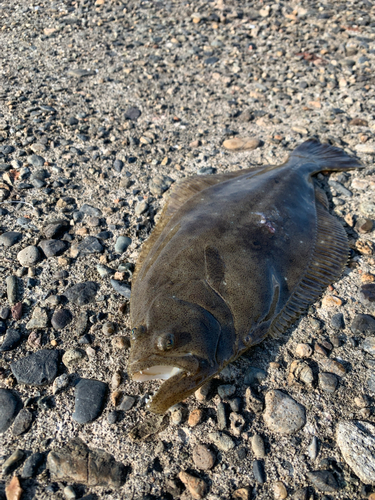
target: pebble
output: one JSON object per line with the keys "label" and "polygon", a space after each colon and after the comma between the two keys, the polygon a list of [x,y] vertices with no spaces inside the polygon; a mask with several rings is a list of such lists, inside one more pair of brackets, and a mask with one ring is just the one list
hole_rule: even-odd
{"label": "pebble", "polygon": [[372,155],[375,155],[375,144],[367,143],[363,144],[359,144],[355,146],[356,151],[360,153]]}
{"label": "pebble", "polygon": [[228,385],[220,385],[218,388],[218,393],[221,399],[226,399],[230,397],[235,393],[236,389],[237,388],[233,385],[232,385],[226,384]]}
{"label": "pebble", "polygon": [[195,409],[191,411],[188,418],[188,423],[191,427],[195,427],[200,424],[203,418],[203,411],[200,409]]}
{"label": "pebble", "polygon": [[201,402],[206,401],[212,389],[212,380],[209,380],[209,381],[202,385],[194,394],[197,400]]}
{"label": "pebble", "polygon": [[17,302],[19,303],[14,304],[12,308],[11,309],[12,318],[16,321],[20,320],[22,316],[23,309],[23,305],[22,302]]}
{"label": "pebble", "polygon": [[113,269],[103,264],[97,264],[96,268],[99,274],[102,278],[105,278],[113,275],[115,272]]}
{"label": "pebble", "polygon": [[0,433],[4,433],[12,424],[17,415],[22,407],[22,401],[20,397],[16,391],[8,389],[0,388]]}
{"label": "pebble", "polygon": [[251,439],[251,444],[253,452],[257,459],[261,459],[265,457],[266,453],[265,452],[265,447],[263,438],[258,434],[254,434]]}
{"label": "pebble", "polygon": [[132,121],[137,121],[138,119],[141,115],[141,110],[138,108],[134,107],[130,107],[126,110],[125,114],[125,118]]}
{"label": "pebble", "polygon": [[85,356],[85,352],[81,349],[74,348],[72,349],[68,349],[64,354],[62,357],[62,361],[64,365],[68,368],[70,368],[73,366],[78,364]]}
{"label": "pebble", "polygon": [[47,328],[49,322],[47,312],[43,309],[39,307],[35,307],[33,311],[32,316],[29,322],[25,325],[28,330],[41,330]]}
{"label": "pebble", "polygon": [[18,436],[26,432],[30,429],[33,419],[32,413],[27,409],[23,408],[18,414],[14,421],[12,428],[12,433],[14,436]]}
{"label": "pebble", "polygon": [[338,385],[338,381],[337,376],[332,373],[328,373],[323,372],[319,373],[318,378],[319,387],[326,392],[331,393],[335,392],[335,389],[336,391]]}
{"label": "pebble", "polygon": [[373,356],[375,356],[375,337],[367,337],[362,343],[362,349],[367,352]]}
{"label": "pebble", "polygon": [[362,234],[366,234],[372,231],[373,227],[373,221],[370,219],[359,219],[356,224],[355,227],[355,228],[358,232]]}
{"label": "pebble", "polygon": [[110,322],[107,322],[103,324],[102,331],[105,335],[109,336],[114,334],[116,330],[116,327],[114,323]]}
{"label": "pebble", "polygon": [[5,461],[2,466],[2,472],[4,476],[8,475],[13,469],[15,465],[23,459],[25,455],[24,451],[20,449],[16,449]]}
{"label": "pebble", "polygon": [[31,245],[26,247],[17,254],[17,258],[21,265],[25,267],[29,267],[33,266],[39,262],[40,258],[40,253],[39,248],[33,245]]}
{"label": "pebble", "polygon": [[22,332],[20,330],[9,328],[6,332],[6,333],[5,337],[0,347],[0,352],[3,352],[12,350],[16,348],[21,342],[23,338]]}
{"label": "pebble", "polygon": [[113,163],[114,170],[119,173],[120,173],[124,165],[124,162],[122,160],[116,159]]}
{"label": "pebble", "polygon": [[170,418],[171,424],[178,426],[182,421],[183,419],[183,415],[182,408],[178,408],[180,407],[177,408],[172,410],[170,414]]}
{"label": "pebble", "polygon": [[364,421],[340,421],[337,427],[336,436],[336,441],[339,448],[345,461],[362,482],[369,485],[375,485],[375,428],[374,424]]}
{"label": "pebble", "polygon": [[313,352],[313,351],[312,347],[309,344],[301,343],[296,345],[295,353],[298,357],[302,358],[306,358],[311,356]]}
{"label": "pebble", "polygon": [[278,390],[272,390],[267,393],[265,399],[265,410],[263,417],[266,424],[271,431],[283,434],[291,434],[297,431],[304,426],[306,421],[305,412],[303,406],[298,403],[288,395]]}
{"label": "pebble", "polygon": [[278,481],[274,483],[273,488],[274,496],[275,500],[284,500],[287,498],[288,494],[287,490],[285,486],[282,481]]}
{"label": "pebble", "polygon": [[128,299],[130,299],[131,294],[131,290],[129,286],[125,283],[114,279],[110,279],[110,282],[115,291],[121,295]]}
{"label": "pebble", "polygon": [[55,311],[51,319],[51,323],[54,329],[57,330],[61,330],[64,328],[72,321],[73,317],[71,312],[67,309],[62,309]]}
{"label": "pebble", "polygon": [[107,422],[111,425],[115,424],[118,420],[120,416],[119,412],[115,410],[111,411],[110,411],[107,416]]}
{"label": "pebble", "polygon": [[292,497],[293,500],[310,500],[309,488],[305,487],[307,488],[301,488],[295,491]]}
{"label": "pebble", "polygon": [[255,413],[256,414],[260,414],[263,410],[264,406],[263,401],[258,398],[253,392],[252,388],[250,387],[249,386],[246,390],[245,394],[246,404],[247,409]]}
{"label": "pebble", "polygon": [[98,284],[94,282],[88,281],[89,282],[79,283],[67,289],[64,294],[68,301],[76,305],[82,306],[94,302],[96,294],[99,288]]}
{"label": "pebble", "polygon": [[166,191],[167,191],[174,181],[173,179],[168,176],[159,175],[154,177],[153,177],[150,183],[149,187],[152,194],[156,196],[160,196]]}
{"label": "pebble", "polygon": [[[8,307],[1,307],[0,310],[0,319],[2,320],[6,320],[9,316],[10,312],[10,308]],[[9,301],[9,298],[8,299]]]}
{"label": "pebble", "polygon": [[230,419],[231,424],[230,428],[233,435],[237,437],[240,437],[244,426],[245,425],[245,421],[243,416],[237,413],[233,412],[231,412],[229,416],[229,421]]}
{"label": "pebble", "polygon": [[5,232],[1,235],[0,236],[0,245],[5,246],[3,247],[9,248],[19,242],[22,237],[22,233],[11,231],[9,232]]}
{"label": "pebble", "polygon": [[45,458],[45,454],[40,452],[36,452],[27,458],[25,462],[21,473],[21,477],[25,479],[33,477],[41,473],[41,466],[43,465]]}
{"label": "pebble", "polygon": [[27,157],[27,163],[35,167],[41,167],[44,165],[45,161],[45,159],[39,155],[33,154]]}
{"label": "pebble", "polygon": [[92,254],[103,253],[104,249],[103,245],[100,243],[99,239],[93,236],[87,236],[77,245],[72,246],[71,251],[71,255],[74,259],[79,256],[83,256]]}
{"label": "pebble", "polygon": [[5,495],[7,500],[20,500],[23,493],[19,479],[16,475],[14,475],[9,483],[5,488]]}
{"label": "pebble", "polygon": [[62,447],[49,452],[47,459],[47,468],[55,481],[67,481],[75,483],[81,483],[91,487],[102,486],[106,488],[120,489],[124,484],[126,480],[127,470],[122,463],[115,461],[114,457],[105,451],[97,449],[90,449],[80,438],[75,438],[67,443]]}
{"label": "pebble", "polygon": [[136,215],[139,216],[144,213],[148,210],[148,206],[147,202],[143,200],[137,203],[134,210]]}
{"label": "pebble", "polygon": [[255,480],[260,484],[263,484],[265,481],[265,476],[263,462],[260,460],[254,460],[253,463],[253,472]]}
{"label": "pebble", "polygon": [[54,395],[59,393],[63,391],[69,386],[69,375],[66,373],[64,373],[58,377],[56,377],[53,383],[52,390],[52,392]]}
{"label": "pebble", "polygon": [[366,215],[370,217],[374,217],[375,215],[375,203],[373,202],[367,201],[363,201],[360,205],[360,210]]}
{"label": "pebble", "polygon": [[318,470],[320,471],[307,472],[307,477],[316,488],[321,491],[331,493],[338,491],[339,487],[335,478],[332,473],[326,470]]}
{"label": "pebble", "polygon": [[323,359],[319,360],[319,364],[321,369],[325,372],[332,373],[340,377],[344,376],[346,374],[346,370],[344,366],[339,362],[335,360],[326,358],[328,359]]}
{"label": "pebble", "polygon": [[194,464],[197,469],[204,470],[208,470],[212,469],[216,460],[216,456],[206,445],[198,444],[193,447],[193,454],[192,456]]}
{"label": "pebble", "polygon": [[229,451],[235,447],[235,443],[231,437],[221,432],[212,432],[214,433],[209,433],[207,437],[214,444],[215,444],[220,451],[228,452]]}
{"label": "pebble", "polygon": [[18,298],[18,284],[17,277],[15,276],[9,276],[6,278],[7,292],[7,296],[8,302],[12,305],[16,303]]}
{"label": "pebble", "polygon": [[208,490],[207,483],[202,479],[191,475],[186,472],[181,471],[178,476],[185,486],[191,495],[195,500],[199,500],[203,498],[206,494]]}
{"label": "pebble", "polygon": [[43,386],[51,383],[55,378],[57,374],[59,364],[60,354],[57,350],[42,349],[11,363],[10,367],[13,374],[17,380],[17,383],[26,385],[39,386]]}
{"label": "pebble", "polygon": [[115,252],[120,254],[124,253],[132,242],[131,238],[124,236],[119,236],[116,241],[115,246]]}
{"label": "pebble", "polygon": [[310,444],[307,449],[308,453],[309,456],[311,460],[315,460],[317,458],[318,452],[318,440],[316,436],[313,436]]}
{"label": "pebble", "polygon": [[341,330],[345,328],[345,324],[344,317],[342,313],[336,313],[338,314],[334,314],[331,319],[331,326],[332,328],[337,330]]}
{"label": "pebble", "polygon": [[323,308],[327,308],[338,307],[342,305],[342,300],[338,297],[330,295],[326,295],[322,300],[322,306]]}
{"label": "pebble", "polygon": [[59,240],[51,239],[49,240],[42,240],[39,244],[39,246],[42,250],[44,254],[47,258],[52,257],[59,255],[61,255],[66,249],[68,245],[67,242]]}
{"label": "pebble", "polygon": [[126,395],[124,395],[120,404],[119,409],[125,412],[129,411],[134,405],[136,401],[136,398],[132,396]]}
{"label": "pebble", "polygon": [[225,140],[222,144],[224,148],[229,150],[238,151],[253,150],[257,148],[261,145],[261,141],[259,139],[253,138],[233,138],[235,139],[231,139]]}
{"label": "pebble", "polygon": [[351,329],[354,334],[375,334],[375,318],[372,316],[364,314],[357,314],[354,318],[351,325]]}
{"label": "pebble", "polygon": [[250,487],[243,487],[245,488],[240,488],[234,491],[232,495],[232,496],[234,499],[245,500],[250,500],[252,497],[252,488]]}
{"label": "pebble", "polygon": [[227,425],[227,420],[225,403],[221,402],[217,404],[217,420],[218,430],[222,430],[226,429]]}
{"label": "pebble", "polygon": [[89,379],[80,379],[75,388],[75,408],[72,417],[75,421],[82,424],[90,422],[97,419],[101,413],[104,405],[104,403],[108,388],[106,383],[97,380]]}
{"label": "pebble", "polygon": [[267,372],[265,370],[255,367],[250,366],[246,371],[244,378],[244,384],[246,385],[250,385],[251,387],[255,387],[260,384],[265,380],[267,376]]}

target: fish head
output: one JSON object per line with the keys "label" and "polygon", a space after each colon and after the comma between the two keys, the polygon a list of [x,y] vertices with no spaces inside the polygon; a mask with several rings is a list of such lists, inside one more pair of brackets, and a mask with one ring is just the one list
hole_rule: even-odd
{"label": "fish head", "polygon": [[221,331],[221,326],[214,316],[198,305],[171,297],[164,297],[154,301],[147,312],[143,321],[132,329],[129,365],[129,372],[133,380],[141,382],[158,379],[164,381],[156,394],[148,403],[148,409],[156,413],[162,414],[166,412],[168,408],[189,396],[221,369],[215,358],[215,354]]}

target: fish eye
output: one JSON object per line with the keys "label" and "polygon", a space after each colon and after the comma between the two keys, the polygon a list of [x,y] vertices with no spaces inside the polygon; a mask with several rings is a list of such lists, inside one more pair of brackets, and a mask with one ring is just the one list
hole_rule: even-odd
{"label": "fish eye", "polygon": [[174,335],[170,333],[166,333],[168,334],[163,334],[158,337],[157,341],[157,345],[158,349],[162,351],[166,351],[171,349],[174,347],[175,339]]}
{"label": "fish eye", "polygon": [[132,340],[136,340],[139,336],[145,333],[146,333],[146,327],[142,325],[141,326],[134,328],[131,331],[131,336]]}

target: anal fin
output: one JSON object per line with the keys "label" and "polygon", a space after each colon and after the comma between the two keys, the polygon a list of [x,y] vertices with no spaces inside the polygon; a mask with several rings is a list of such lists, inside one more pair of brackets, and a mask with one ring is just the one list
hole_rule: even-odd
{"label": "anal fin", "polygon": [[315,246],[303,276],[293,292],[287,303],[271,324],[268,334],[273,337],[276,338],[283,334],[300,315],[313,303],[320,297],[328,285],[340,277],[347,262],[349,249],[346,233],[340,222],[327,211],[325,207],[321,202],[321,195],[318,191],[316,198],[317,216],[317,230]]}

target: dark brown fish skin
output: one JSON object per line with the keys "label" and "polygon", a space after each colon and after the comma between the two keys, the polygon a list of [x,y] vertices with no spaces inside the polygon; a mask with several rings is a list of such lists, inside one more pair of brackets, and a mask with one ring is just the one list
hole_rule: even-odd
{"label": "dark brown fish skin", "polygon": [[[305,308],[306,303],[312,303],[329,283],[340,275],[347,259],[348,248],[345,233],[339,222],[327,212],[324,197],[314,187],[312,175],[323,170],[343,170],[362,167],[356,160],[349,157],[342,151],[311,140],[299,146],[284,165],[252,169],[190,181],[195,184],[190,199],[186,190],[177,188],[154,231],[155,235],[141,256],[132,285],[131,322],[134,327],[129,364],[130,373],[134,374],[155,365],[169,365],[182,368],[182,372],[165,381],[151,402],[150,410],[162,414],[172,405],[184,399],[253,345],[258,344],[269,334],[283,333]],[[333,255],[333,270],[326,269],[324,250]],[[174,336],[174,348],[160,350],[169,334]],[[296,306],[300,294],[302,307]]]}

